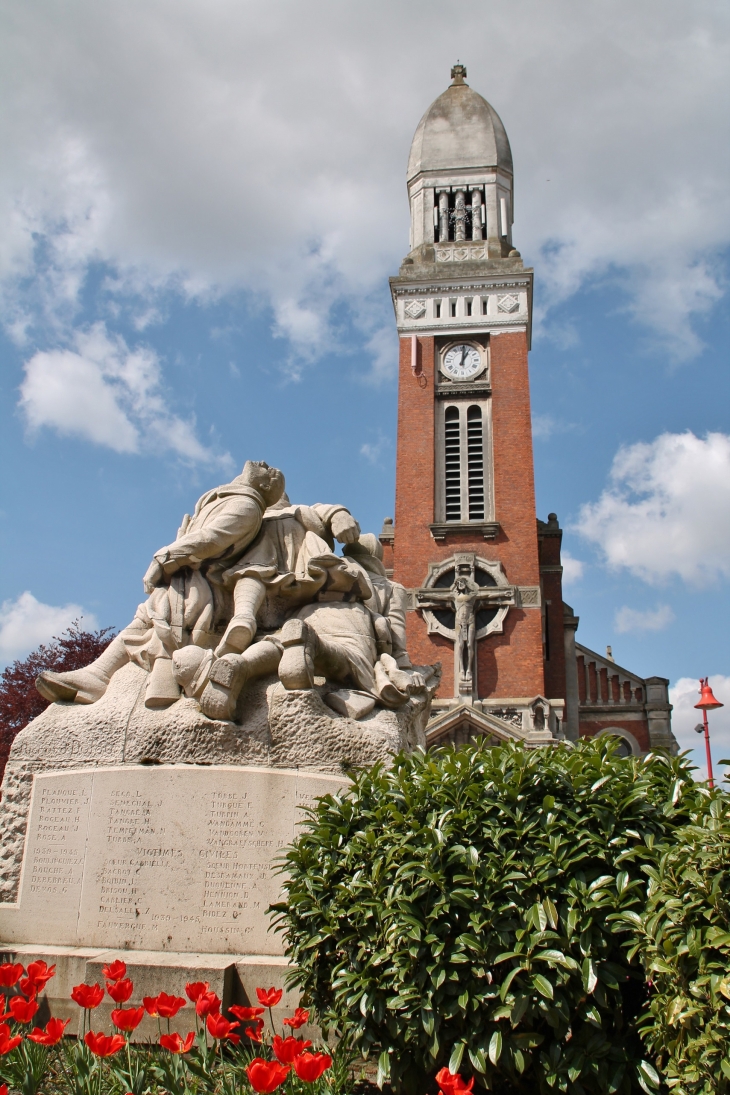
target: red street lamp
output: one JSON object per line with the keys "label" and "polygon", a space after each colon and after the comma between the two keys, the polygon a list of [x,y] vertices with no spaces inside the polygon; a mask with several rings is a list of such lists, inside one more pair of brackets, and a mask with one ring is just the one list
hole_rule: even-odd
{"label": "red street lamp", "polygon": [[713,789],[714,785],[707,713],[708,710],[720,708],[724,705],[715,698],[709,683],[709,678],[700,678],[700,700],[694,707],[703,711],[703,722],[695,727],[696,732],[704,734],[705,740],[709,787]]}

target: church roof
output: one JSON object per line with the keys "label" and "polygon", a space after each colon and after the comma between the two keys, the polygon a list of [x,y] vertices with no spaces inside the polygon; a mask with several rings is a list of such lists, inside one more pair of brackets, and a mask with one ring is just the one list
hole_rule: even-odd
{"label": "church roof", "polygon": [[447,171],[469,168],[502,167],[512,174],[512,156],[506,132],[500,118],[490,104],[462,80],[466,73],[462,66],[458,65],[451,71],[455,81],[432,104],[421,119],[413,139],[409,159],[407,177],[409,182],[422,171]]}

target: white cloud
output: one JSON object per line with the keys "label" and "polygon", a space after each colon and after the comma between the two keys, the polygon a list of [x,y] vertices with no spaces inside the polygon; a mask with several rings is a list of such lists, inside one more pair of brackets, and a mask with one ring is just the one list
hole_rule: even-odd
{"label": "white cloud", "polygon": [[650,443],[639,443],[619,449],[610,472],[611,484],[596,502],[582,506],[574,531],[595,544],[611,568],[623,567],[649,583],[659,583],[676,574],[690,584],[699,585],[730,576],[730,436],[711,432],[702,440],[689,431],[681,434],[664,433]]}
{"label": "white cloud", "polygon": [[578,583],[583,577],[585,566],[584,562],[573,557],[570,553],[563,551],[561,554],[561,561],[563,568],[563,573],[562,578],[563,586],[567,586]]}
{"label": "white cloud", "polygon": [[25,591],[14,600],[6,600],[0,607],[0,661],[5,663],[13,661],[26,655],[43,643],[62,632],[75,620],[83,617],[83,627],[87,630],[95,630],[98,626],[96,618],[93,614],[86,613],[80,605],[71,603],[61,606],[51,606],[38,601],[29,591]]}
{"label": "white cloud", "polygon": [[[673,706],[672,719],[672,728],[682,750],[693,749],[693,759],[700,770],[697,778],[705,779],[707,772],[705,756],[704,736],[695,733],[694,727],[702,722],[702,712],[694,709],[694,705],[699,699],[699,680],[692,678],[681,678],[669,689],[669,698]],[[725,706],[708,713],[713,768],[716,780],[723,774],[719,760],[730,758],[730,676],[717,674],[709,676],[709,682],[716,697]]]}
{"label": "white cloud", "polygon": [[575,429],[575,425],[556,418],[550,414],[537,414],[532,416],[532,435],[534,440],[546,441],[556,434],[569,432]]}
{"label": "white cloud", "polygon": [[20,389],[20,404],[29,427],[34,431],[44,427],[55,429],[60,435],[80,437],[122,453],[136,453],[143,450],[168,451],[191,463],[228,465],[231,457],[217,455],[200,443],[195,434],[195,424],[170,413],[162,393],[160,364],[156,354],[149,348],[129,349],[123,339],[109,336],[104,324],[99,323],[75,336],[76,350],[55,350],[38,352],[25,364],[25,378]]}
{"label": "white cloud", "polygon": [[[18,340],[38,328],[65,330],[76,314],[85,277],[94,262],[114,271],[102,290],[139,325],[153,321],[162,289],[205,300],[231,289],[246,289],[273,312],[274,329],[306,357],[337,344],[334,307],[344,303],[373,332],[390,322],[381,288],[408,247],[404,175],[409,143],[421,114],[447,84],[450,64],[462,53],[470,83],[491,101],[506,123],[516,161],[516,243],[538,266],[549,305],[565,298],[596,278],[610,275],[627,291],[627,308],[679,357],[695,354],[701,343],[690,322],[710,309],[724,288],[714,256],[730,239],[726,89],[730,11],[712,0],[646,0],[577,6],[575,0],[526,0],[507,6],[473,0],[422,0],[418,10],[381,0],[358,6],[320,0],[304,5],[233,0],[127,0],[125,4],[11,2],[0,43],[0,214],[5,228],[0,245],[3,322]],[[382,370],[384,359],[378,339],[372,347]]]}
{"label": "white cloud", "polygon": [[547,440],[554,434],[557,424],[555,419],[552,415],[546,414],[532,416],[532,435],[534,440]]}
{"label": "white cloud", "polygon": [[614,626],[617,633],[637,633],[663,630],[673,622],[676,616],[669,605],[660,605],[656,609],[638,610],[623,606],[615,612]]}
{"label": "white cloud", "polygon": [[368,462],[374,466],[379,466],[384,456],[391,447],[391,442],[389,438],[379,431],[378,437],[373,441],[362,444],[360,448],[360,453]]}

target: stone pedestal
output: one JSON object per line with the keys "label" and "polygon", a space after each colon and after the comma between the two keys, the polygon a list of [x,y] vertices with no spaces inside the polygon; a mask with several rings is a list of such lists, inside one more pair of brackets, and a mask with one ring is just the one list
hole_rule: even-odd
{"label": "stone pedestal", "polygon": [[[276,855],[294,838],[302,807],[321,795],[338,791],[347,781],[341,776],[253,767],[165,765],[91,768],[36,774],[33,784],[17,902],[0,905],[2,950],[24,964],[41,957],[58,967],[45,1001],[50,1013],[77,1022],[80,1010],[68,999],[72,986],[82,981],[103,983],[102,965],[121,956],[136,987],[132,1004],[161,991],[183,995],[186,981],[207,980],[225,1003],[255,1001],[256,985],[283,987],[287,967],[281,937],[271,931],[267,909],[281,894],[281,880],[276,871]],[[105,1026],[113,1004],[108,998],[94,1014],[94,1022]],[[186,1032],[194,1022],[190,1006],[171,1025]],[[134,1035],[139,1039],[156,1036],[156,1022],[147,1019]],[[289,993],[279,1006],[280,1018],[297,1005],[296,994]]]}
{"label": "stone pedestal", "polygon": [[[328,689],[323,679],[312,689],[287,692],[275,678],[258,681],[243,691],[236,721],[218,722],[205,718],[194,700],[182,699],[165,711],[144,707],[145,672],[131,663],[116,674],[102,699],[89,706],[55,703],[17,736],[7,765],[0,806],[0,952],[25,964],[38,957],[58,966],[43,1004],[55,1015],[78,1019],[78,1008],[68,1000],[72,986],[82,981],[103,983],[102,965],[118,957],[125,961],[136,988],[131,1004],[160,991],[182,995],[187,981],[208,980],[225,1004],[255,1002],[255,986],[284,987],[287,965],[281,937],[272,931],[267,909],[282,893],[276,858],[294,838],[304,805],[346,786],[348,768],[388,762],[394,753],[424,745],[431,695],[413,699],[396,712],[378,708],[358,722],[335,712],[322,700]],[[188,1006],[171,1025],[185,1032],[195,1024]],[[107,1029],[111,1002],[106,999],[93,1020]],[[156,1037],[156,1022],[145,1020],[135,1037]],[[282,999],[279,1019],[297,1005],[295,992]]]}

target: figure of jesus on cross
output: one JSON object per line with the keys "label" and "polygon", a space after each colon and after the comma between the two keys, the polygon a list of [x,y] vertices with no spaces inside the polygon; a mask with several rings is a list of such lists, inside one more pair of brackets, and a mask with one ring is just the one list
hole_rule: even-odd
{"label": "figure of jesus on cross", "polygon": [[514,605],[514,593],[511,587],[481,587],[471,578],[457,573],[453,585],[447,590],[430,589],[421,591],[417,594],[419,609],[453,609],[455,616],[454,626],[455,660],[455,694],[461,698],[474,697],[475,675],[476,636],[477,630],[476,615],[481,607]]}

